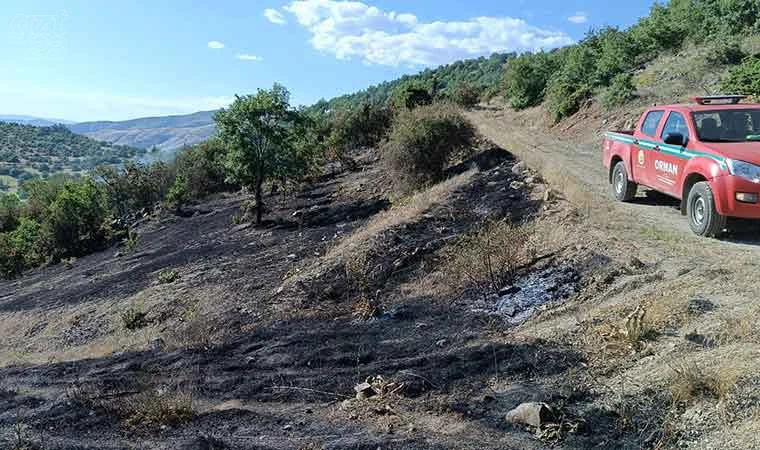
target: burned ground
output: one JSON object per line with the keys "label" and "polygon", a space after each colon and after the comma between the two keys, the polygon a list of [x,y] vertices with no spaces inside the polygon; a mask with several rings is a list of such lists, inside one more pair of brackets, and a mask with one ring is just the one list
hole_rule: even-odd
{"label": "burned ground", "polygon": [[[52,266],[0,285],[0,327],[3,331],[0,395],[0,440],[6,448],[85,449],[123,448],[252,449],[429,449],[648,448],[664,442],[667,402],[661,390],[613,395],[608,387],[622,367],[635,365],[642,355],[591,351],[576,330],[568,333],[568,316],[581,331],[608,323],[581,321],[579,309],[598,302],[599,294],[615,298],[671,274],[616,250],[612,241],[603,239],[571,205],[503,150],[488,145],[475,157],[450,170],[451,179],[409,198],[394,198],[371,150],[359,155],[360,171],[329,173],[293,195],[268,196],[269,222],[262,228],[232,223],[249,198],[238,195],[224,196],[197,206],[191,217],[161,216],[140,225],[138,249],[115,248],[74,262],[70,267]],[[506,219],[530,228],[536,239],[536,257],[520,268],[513,286],[496,295],[452,288],[444,257],[459,238],[491,221]],[[551,403],[561,420],[536,434],[504,422],[505,413],[526,400]],[[367,380],[373,381],[380,394],[368,399],[355,399],[354,386]],[[125,327],[125,310],[142,317],[135,329]],[[372,305],[371,314],[356,314],[361,301]]]}

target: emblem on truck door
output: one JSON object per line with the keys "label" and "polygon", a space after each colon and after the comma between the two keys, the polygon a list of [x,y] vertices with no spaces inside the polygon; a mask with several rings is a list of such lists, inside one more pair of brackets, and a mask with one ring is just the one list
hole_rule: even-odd
{"label": "emblem on truck door", "polygon": [[645,164],[645,155],[643,150],[639,150],[638,155],[638,163],[640,166],[644,166]]}

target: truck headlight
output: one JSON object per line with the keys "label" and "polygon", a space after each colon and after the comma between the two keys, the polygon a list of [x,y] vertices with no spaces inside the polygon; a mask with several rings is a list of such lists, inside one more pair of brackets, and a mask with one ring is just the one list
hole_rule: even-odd
{"label": "truck headlight", "polygon": [[729,171],[732,175],[747,179],[756,183],[760,183],[760,166],[741,161],[727,159],[726,161]]}

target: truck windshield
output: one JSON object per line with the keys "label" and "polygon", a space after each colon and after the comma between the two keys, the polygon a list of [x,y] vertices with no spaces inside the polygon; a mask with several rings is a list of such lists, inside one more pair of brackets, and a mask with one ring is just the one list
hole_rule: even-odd
{"label": "truck windshield", "polygon": [[745,109],[741,110],[727,110],[696,112],[693,115],[698,134],[700,140],[706,142],[737,142],[760,141],[760,109]]}

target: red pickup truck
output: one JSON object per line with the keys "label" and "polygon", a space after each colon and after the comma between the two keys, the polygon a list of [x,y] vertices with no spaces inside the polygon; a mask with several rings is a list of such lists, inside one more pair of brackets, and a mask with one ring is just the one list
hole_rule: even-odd
{"label": "red pickup truck", "polygon": [[681,213],[688,216],[691,229],[698,235],[716,237],[725,231],[727,218],[760,219],[760,104],[741,104],[742,96],[713,96],[694,98],[692,104],[654,106],[644,112],[635,131],[607,132],[603,142],[603,156],[615,197],[621,201],[629,201],[636,197],[638,186],[650,188],[681,200]]}

